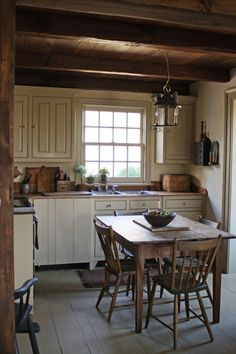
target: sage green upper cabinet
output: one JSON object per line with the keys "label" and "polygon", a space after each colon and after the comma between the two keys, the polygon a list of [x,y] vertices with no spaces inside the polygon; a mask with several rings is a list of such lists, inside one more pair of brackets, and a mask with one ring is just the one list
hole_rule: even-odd
{"label": "sage green upper cabinet", "polygon": [[28,127],[29,129],[28,120],[29,96],[19,95],[15,95],[14,102],[14,157],[19,158],[27,158],[28,156]]}
{"label": "sage green upper cabinet", "polygon": [[156,131],[156,163],[161,164],[187,164],[192,162],[193,158],[194,136],[194,125],[195,103],[195,97],[185,97],[179,100],[181,107],[179,115],[179,127],[172,127],[158,128]]}
{"label": "sage green upper cabinet", "polygon": [[33,146],[32,153],[32,158],[72,158],[72,152],[72,99],[60,97],[33,97],[32,105],[33,110],[32,129]]}

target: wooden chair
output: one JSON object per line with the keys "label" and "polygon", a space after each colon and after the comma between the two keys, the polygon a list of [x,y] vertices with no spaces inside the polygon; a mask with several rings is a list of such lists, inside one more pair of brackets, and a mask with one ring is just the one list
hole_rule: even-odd
{"label": "wooden chair", "polygon": [[[179,241],[175,238],[173,246],[172,263],[171,273],[164,273],[153,278],[153,284],[150,296],[146,319],[146,328],[148,327],[149,321],[151,316],[171,330],[173,333],[173,339],[174,349],[177,345],[177,334],[178,328],[177,326],[179,321],[178,314],[179,297],[183,294],[185,298],[186,316],[185,320],[190,320],[190,312],[204,323],[206,327],[211,340],[213,342],[213,337],[210,325],[202,299],[201,292],[206,290],[208,287],[207,282],[207,278],[213,264],[217,252],[220,246],[221,240],[221,235],[217,238],[208,240],[196,241]],[[159,318],[152,313],[153,307],[153,301],[157,284],[165,289],[174,296],[173,322],[172,326],[159,319]],[[200,315],[191,309],[189,304],[189,294],[195,293],[198,301],[201,313]],[[180,259],[177,255],[178,251],[183,255]],[[177,263],[180,265],[177,271]]]}
{"label": "wooden chair", "polygon": [[[113,212],[114,216],[129,215],[141,215],[146,211],[148,210],[139,211],[123,212],[119,212],[121,211],[114,210]],[[132,253],[121,245],[120,251],[124,256],[126,258],[134,258],[134,254]]]}
{"label": "wooden chair", "polygon": [[[146,266],[149,266],[150,270],[152,268],[157,268],[158,272],[161,273],[162,273],[162,269],[161,262],[160,258],[157,258],[150,260],[152,262],[148,263],[146,261]],[[121,211],[114,210],[113,212],[114,216],[130,215],[131,216],[144,215],[142,214],[148,210],[137,211],[119,212]],[[124,255],[125,259],[129,258],[134,259],[135,255],[121,245],[120,252]],[[132,288],[134,285],[134,277],[129,277],[128,279],[127,286],[127,290],[126,294],[128,297],[129,291],[129,290],[131,287],[131,280],[132,282]]]}
{"label": "wooden chair", "polygon": [[[136,268],[135,259],[125,259],[121,261],[120,260],[116,241],[112,227],[107,227],[99,225],[94,218],[94,225],[102,247],[105,257],[105,279],[96,304],[97,309],[105,293],[112,297],[108,317],[108,322],[110,321],[117,297],[119,290],[120,285],[122,280],[127,277],[132,276],[134,277],[136,273]],[[114,287],[114,291],[110,290],[110,281],[111,275],[114,275],[116,279]],[[148,269],[146,269],[147,281],[148,293],[150,293],[150,280],[149,276]],[[133,293],[132,298],[134,298],[134,287],[131,288]]]}
{"label": "wooden chair", "polygon": [[[199,215],[197,219],[197,221],[201,223],[216,229],[222,230],[222,223],[221,221],[217,222],[214,222],[208,219],[204,218],[200,215]],[[170,257],[164,257],[163,260],[163,271],[164,273],[169,272],[169,270],[172,266],[172,261]],[[208,285],[206,289],[207,295],[207,296],[209,299],[212,305],[213,305],[213,299]],[[181,264],[182,262],[181,257],[178,257],[176,264],[177,270],[179,266],[179,262]],[[160,293],[161,293],[160,297],[162,297],[163,293],[163,289],[161,289]]]}
{"label": "wooden chair", "polygon": [[[34,278],[27,280],[20,288],[16,289],[14,294],[15,304],[15,334],[22,333],[28,333],[30,340],[33,354],[40,354],[38,347],[36,336],[35,334],[40,331],[40,325],[36,322],[32,322],[31,317],[32,306],[29,302],[30,294],[31,289],[38,280],[35,276]],[[19,350],[16,341],[16,352],[19,353]]]}

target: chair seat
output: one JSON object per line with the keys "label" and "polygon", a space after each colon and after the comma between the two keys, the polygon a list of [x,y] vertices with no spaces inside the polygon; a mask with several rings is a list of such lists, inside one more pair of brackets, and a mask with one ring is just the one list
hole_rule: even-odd
{"label": "chair seat", "polygon": [[[202,286],[200,284],[196,284],[196,288],[194,285],[193,281],[195,277],[194,276],[184,275],[184,276],[180,273],[176,273],[175,280],[174,288],[173,290],[172,281],[172,274],[170,273],[166,273],[152,277],[153,281],[157,283],[161,286],[165,288],[169,293],[174,294],[183,294],[188,293],[205,290],[206,286],[205,282]],[[180,288],[177,286],[180,282],[180,281],[181,276],[182,278],[182,284],[184,284],[184,288]]]}
{"label": "chair seat", "polygon": [[134,258],[134,254],[129,251],[125,248],[122,247],[120,251],[126,258]]}
{"label": "chair seat", "polygon": [[[19,325],[16,329],[16,333],[28,333],[29,331],[28,327],[26,322],[24,323],[20,326]],[[40,331],[40,325],[36,322],[32,322],[32,329],[34,333],[39,333]]]}

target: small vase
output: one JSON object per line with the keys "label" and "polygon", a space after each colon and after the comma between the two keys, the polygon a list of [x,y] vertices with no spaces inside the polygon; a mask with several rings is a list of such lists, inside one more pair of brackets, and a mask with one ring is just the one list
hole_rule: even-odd
{"label": "small vase", "polygon": [[26,184],[22,184],[21,186],[21,190],[23,194],[25,194],[29,193],[29,185],[27,182]]}
{"label": "small vase", "polygon": [[108,183],[108,175],[106,174],[102,175],[101,176],[101,183],[105,184]]}

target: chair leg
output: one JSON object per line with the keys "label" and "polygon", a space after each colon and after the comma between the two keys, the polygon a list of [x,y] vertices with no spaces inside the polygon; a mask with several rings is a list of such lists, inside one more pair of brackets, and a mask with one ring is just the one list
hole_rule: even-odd
{"label": "chair leg", "polygon": [[208,286],[208,284],[206,290],[206,291],[212,306],[213,306],[213,300],[211,292]]}
{"label": "chair leg", "polygon": [[129,295],[129,291],[131,286],[131,277],[133,276],[129,275],[128,278],[127,282],[126,295],[127,297]]}
{"label": "chair leg", "polygon": [[177,342],[178,326],[178,321],[179,305],[179,295],[175,294],[174,297],[174,308],[173,325],[173,340],[174,348],[175,350],[177,346]]}
{"label": "chair leg", "polygon": [[200,294],[197,290],[196,294],[198,299],[199,304],[202,314],[204,321],[204,323],[208,331],[208,333],[210,337],[211,341],[213,341],[214,340],[210,325],[207,314],[205,310],[205,308]]}
{"label": "chair leg", "polygon": [[34,332],[33,327],[30,315],[29,315],[27,320],[27,324],[29,333],[30,340],[33,353],[34,354],[40,354],[38,347],[35,331]]}
{"label": "chair leg", "polygon": [[20,354],[18,345],[16,335],[15,333],[14,343],[15,341],[15,354]]}
{"label": "chair leg", "polygon": [[112,297],[112,299],[109,312],[107,321],[110,322],[111,316],[115,305],[118,292],[122,276],[121,278],[121,276],[117,276],[117,280],[114,291]]}
{"label": "chair leg", "polygon": [[132,301],[134,301],[135,295],[135,276],[134,273],[131,277],[132,281]]}
{"label": "chair leg", "polygon": [[185,297],[185,305],[186,317],[188,321],[190,319],[189,304],[189,296],[186,292]]}
{"label": "chair leg", "polygon": [[156,283],[154,280],[153,283],[152,289],[149,296],[148,302],[148,306],[146,318],[145,328],[149,327],[148,326],[150,317],[152,313],[153,302],[155,294],[156,288]]}
{"label": "chair leg", "polygon": [[148,299],[149,299],[151,291],[151,282],[149,270],[147,268],[146,273],[147,285],[147,289]]}
{"label": "chair leg", "polygon": [[100,303],[102,298],[103,298],[104,294],[106,291],[109,285],[111,275],[106,269],[105,272],[105,278],[104,283],[101,290],[96,304],[96,307],[97,309]]}

